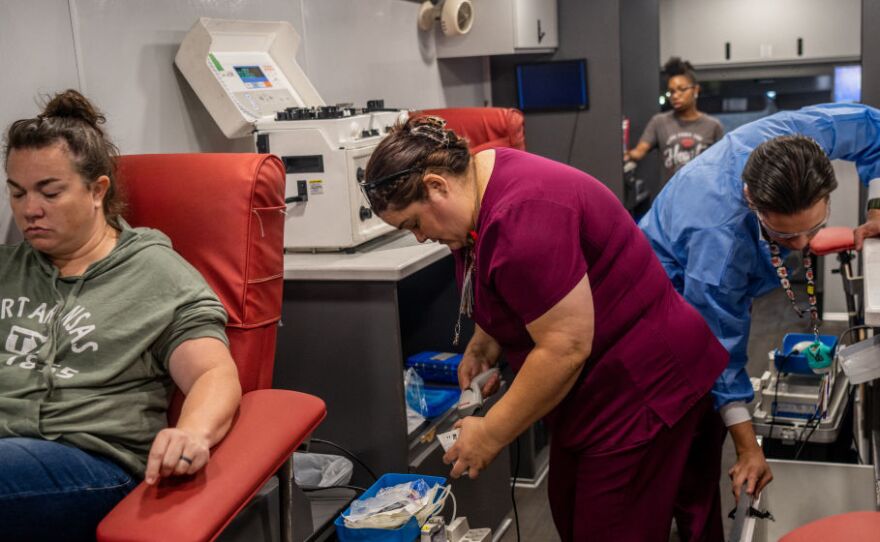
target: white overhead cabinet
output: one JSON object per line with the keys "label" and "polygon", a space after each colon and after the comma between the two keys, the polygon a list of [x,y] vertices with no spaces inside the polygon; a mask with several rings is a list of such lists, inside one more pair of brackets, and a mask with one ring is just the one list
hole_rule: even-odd
{"label": "white overhead cabinet", "polygon": [[660,65],[671,56],[678,56],[688,60],[695,66],[715,66],[719,65],[859,60],[861,51],[861,0],[660,0]]}
{"label": "white overhead cabinet", "polygon": [[551,52],[558,47],[557,0],[473,0],[474,20],[470,33],[460,36],[445,36],[438,26],[434,28],[438,58],[446,58],[524,53],[540,53]]}

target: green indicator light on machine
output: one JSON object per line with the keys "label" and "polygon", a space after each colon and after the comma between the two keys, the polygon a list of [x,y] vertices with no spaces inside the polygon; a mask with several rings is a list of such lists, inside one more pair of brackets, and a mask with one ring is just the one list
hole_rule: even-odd
{"label": "green indicator light on machine", "polygon": [[216,58],[212,53],[209,53],[209,58],[213,64],[217,71],[224,71],[222,66]]}

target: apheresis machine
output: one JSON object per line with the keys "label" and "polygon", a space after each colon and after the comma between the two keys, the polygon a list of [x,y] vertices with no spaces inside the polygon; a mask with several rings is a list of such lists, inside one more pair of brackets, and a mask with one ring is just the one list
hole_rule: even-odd
{"label": "apheresis machine", "polygon": [[331,251],[352,248],[393,230],[373,214],[357,183],[362,177],[371,153],[396,121],[406,119],[406,112],[385,108],[383,100],[372,100],[363,108],[355,108],[350,104],[326,105],[295,59],[300,39],[290,23],[228,20],[201,18],[187,34],[176,55],[175,63],[225,135],[230,138],[253,137],[257,152],[274,154],[282,158],[287,174],[285,234],[285,249],[292,251]]}

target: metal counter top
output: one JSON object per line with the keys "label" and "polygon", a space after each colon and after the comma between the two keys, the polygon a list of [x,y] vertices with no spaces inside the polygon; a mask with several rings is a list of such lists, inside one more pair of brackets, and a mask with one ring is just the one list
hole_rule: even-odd
{"label": "metal counter top", "polygon": [[364,244],[350,252],[289,253],[284,255],[284,280],[345,281],[398,281],[451,254],[450,250],[444,245],[432,242],[420,244],[410,232],[394,232]]}

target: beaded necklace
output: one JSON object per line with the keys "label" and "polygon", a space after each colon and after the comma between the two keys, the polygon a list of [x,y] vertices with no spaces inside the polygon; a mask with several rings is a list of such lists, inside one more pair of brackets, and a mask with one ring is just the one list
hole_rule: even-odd
{"label": "beaded necklace", "polygon": [[[465,270],[462,283],[459,309],[456,323],[454,328],[453,345],[458,346],[460,340],[462,315],[472,318],[474,301],[473,276],[475,269],[476,256],[474,252],[477,239],[477,232],[474,230],[469,230],[469,243],[465,250]],[[479,184],[475,159],[473,159],[474,196],[475,202],[473,218],[475,228],[478,219],[481,202],[480,197]]]}
{"label": "beaded necklace", "polygon": [[[810,329],[814,338],[813,342],[802,353],[806,358],[811,369],[818,374],[825,374],[831,371],[834,354],[830,348],[819,339],[819,319],[815,286],[815,278],[813,266],[813,259],[806,247],[802,253],[807,283],[806,290],[808,298],[810,318]],[[800,318],[806,311],[797,306],[794,293],[792,289],[788,272],[783,262],[779,245],[774,241],[770,240],[769,245],[771,256],[771,263],[775,268],[781,284],[793,308]],[[823,381],[823,386],[828,386],[827,379]]]}
{"label": "beaded necklace", "polygon": [[[473,247],[467,247],[465,257],[465,271],[462,283],[459,309],[457,319],[454,330],[453,345],[458,346],[460,340],[462,315],[466,315],[470,319],[473,313],[474,296],[473,289],[473,275],[475,267],[475,257]],[[475,236],[475,231],[470,233]]]}
{"label": "beaded necklace", "polygon": [[[819,321],[816,295],[815,288],[815,279],[812,256],[806,248],[802,252],[805,271],[805,277],[807,282],[806,289],[808,303],[811,322],[810,327],[811,331],[818,340]],[[788,271],[784,265],[779,245],[775,241],[769,240],[769,246],[771,257],[771,262],[775,269],[781,284],[795,312],[802,318],[807,311],[798,307],[795,294],[791,287]]]}

